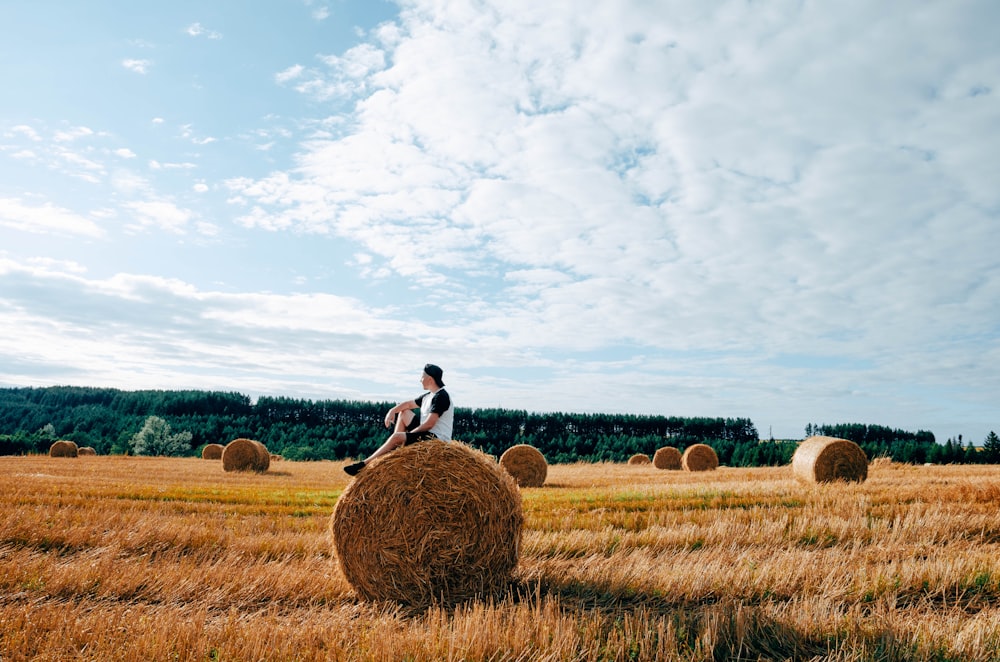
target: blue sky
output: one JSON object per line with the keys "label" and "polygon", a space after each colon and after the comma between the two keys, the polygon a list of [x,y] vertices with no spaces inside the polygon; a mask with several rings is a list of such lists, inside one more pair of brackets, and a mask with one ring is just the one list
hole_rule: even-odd
{"label": "blue sky", "polygon": [[676,1],[603,2],[294,0],[143,3],[44,1],[6,3],[0,41],[0,385],[210,389],[307,398],[395,400],[417,394],[422,364],[438,363],[459,406],[750,418],[764,437],[801,438],[807,423],[866,422],[979,442],[1000,424],[1000,41],[1000,5],[991,0],[886,2]]}

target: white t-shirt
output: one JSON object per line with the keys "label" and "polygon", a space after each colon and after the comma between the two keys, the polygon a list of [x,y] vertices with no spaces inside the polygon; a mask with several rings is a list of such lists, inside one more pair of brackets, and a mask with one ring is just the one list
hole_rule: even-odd
{"label": "white t-shirt", "polygon": [[413,400],[419,406],[421,411],[420,418],[421,424],[427,420],[431,413],[437,413],[439,417],[436,423],[429,431],[442,441],[450,441],[452,433],[454,408],[451,403],[450,396],[443,387],[433,392],[426,392]]}

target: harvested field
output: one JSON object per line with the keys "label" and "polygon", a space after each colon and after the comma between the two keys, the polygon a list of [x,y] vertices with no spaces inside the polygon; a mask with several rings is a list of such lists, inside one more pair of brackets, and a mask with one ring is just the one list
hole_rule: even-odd
{"label": "harvested field", "polygon": [[524,540],[511,592],[495,604],[476,602],[416,609],[359,599],[332,561],[328,525],[337,497],[349,480],[337,462],[285,462],[266,473],[226,472],[199,458],[96,457],[80,463],[46,456],[0,457],[0,660],[98,660],[440,660],[661,660],[766,659],[995,660],[1000,636],[1000,466],[921,467],[873,463],[865,483],[808,484],[795,479],[790,467],[689,472],[639,471],[624,464],[550,465],[545,486],[523,492]]}

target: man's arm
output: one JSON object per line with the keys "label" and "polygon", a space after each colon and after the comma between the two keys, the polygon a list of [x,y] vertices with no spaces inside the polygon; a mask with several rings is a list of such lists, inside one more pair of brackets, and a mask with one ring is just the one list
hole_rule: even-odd
{"label": "man's arm", "polygon": [[403,402],[396,405],[389,410],[384,420],[385,427],[390,428],[394,423],[397,415],[402,411],[416,409],[417,403],[413,400]]}

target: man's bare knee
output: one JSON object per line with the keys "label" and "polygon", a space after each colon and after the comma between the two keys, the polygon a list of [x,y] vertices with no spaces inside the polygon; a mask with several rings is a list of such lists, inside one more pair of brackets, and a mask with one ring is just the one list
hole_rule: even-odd
{"label": "man's bare knee", "polygon": [[396,432],[404,432],[407,430],[414,418],[414,413],[410,410],[405,410],[397,414],[395,429]]}

